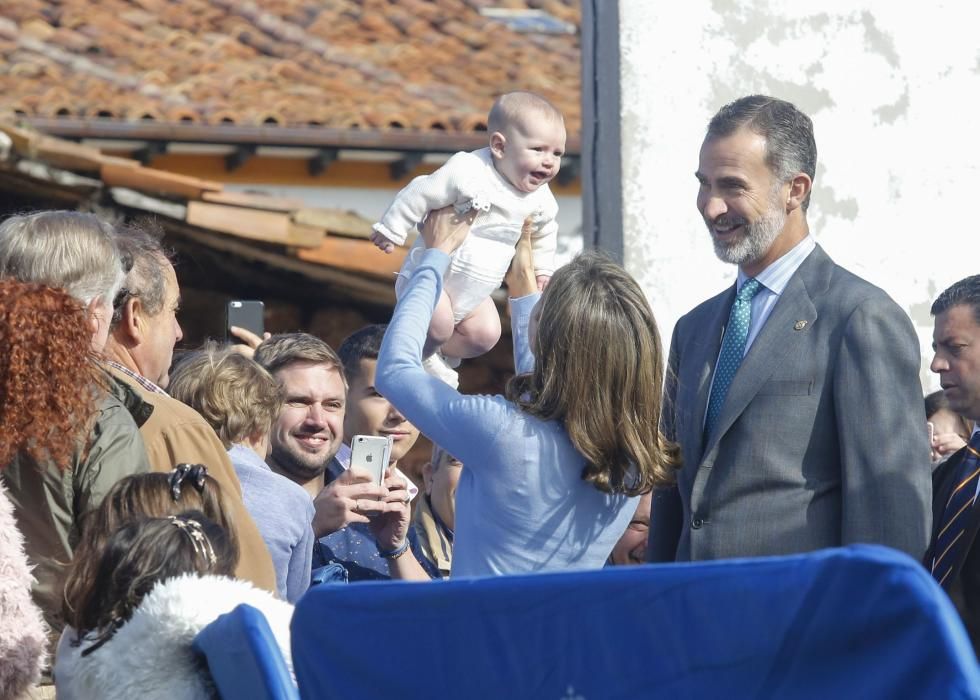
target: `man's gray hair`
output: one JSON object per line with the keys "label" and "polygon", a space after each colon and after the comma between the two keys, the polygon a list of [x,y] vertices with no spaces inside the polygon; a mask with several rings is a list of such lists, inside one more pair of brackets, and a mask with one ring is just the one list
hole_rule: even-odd
{"label": "man's gray hair", "polygon": [[342,362],[335,351],[324,341],[308,333],[297,332],[293,333],[276,334],[263,341],[255,350],[254,360],[270,373],[274,374],[278,370],[295,363],[324,364],[338,371],[346,387],[346,379]]}
{"label": "man's gray hair", "polygon": [[115,232],[112,226],[90,213],[63,210],[39,212],[9,217],[0,226],[0,278],[11,278],[24,282],[32,282],[62,289],[86,306],[96,299],[102,299],[111,303],[123,281],[124,270],[115,240]]}
{"label": "man's gray hair", "polygon": [[168,269],[171,265],[171,256],[161,243],[159,232],[149,230],[151,224],[145,223],[138,226],[128,226],[120,227],[117,237],[117,243],[123,262],[129,269],[120,297],[117,301],[112,325],[117,324],[121,318],[122,310],[130,297],[138,297],[147,315],[154,316],[162,311],[166,301],[166,282]]}
{"label": "man's gray hair", "polygon": [[[799,173],[805,173],[814,181],[817,158],[817,152],[811,119],[789,102],[764,95],[751,95],[734,101],[721,108],[710,121],[707,131],[706,139],[725,137],[744,127],[766,139],[766,163],[779,182],[786,182]],[[807,210],[810,198],[809,193],[802,204],[803,212]]]}

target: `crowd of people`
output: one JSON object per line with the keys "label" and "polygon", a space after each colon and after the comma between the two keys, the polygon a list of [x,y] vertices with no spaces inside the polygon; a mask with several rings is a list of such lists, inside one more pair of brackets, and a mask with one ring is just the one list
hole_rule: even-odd
{"label": "crowd of people", "polygon": [[[699,155],[697,204],[719,258],[738,267],[737,283],[681,318],[665,354],[651,307],[634,277],[602,253],[588,250],[554,270],[551,181],[565,145],[561,115],[538,96],[511,92],[493,107],[488,149],[451,159],[447,170],[408,186],[376,229],[375,242],[385,251],[416,223],[422,232],[398,281],[398,302],[389,324],[364,327],[334,348],[304,331],[257,337],[241,330],[239,345],[208,343],[173,360],[180,339],[178,278],[168,251],[153,232],[108,224],[92,214],[57,210],[14,216],[0,224],[0,668],[0,697],[62,697],[212,697],[214,685],[190,645],[205,625],[244,601],[264,612],[290,666],[289,622],[293,606],[310,587],[390,579],[422,580],[590,569],[618,565],[790,554],[856,543],[878,543],[920,560],[955,603],[975,644],[980,646],[980,512],[974,508],[980,484],[980,275],[957,282],[936,299],[933,369],[944,390],[922,399],[919,347],[909,318],[884,292],[835,264],[808,231],[807,212],[817,165],[811,120],[787,101],[752,95],[725,106],[711,120]],[[515,375],[497,396],[460,393],[453,366],[497,341],[500,317],[487,318],[488,294],[504,280],[509,291]],[[352,440],[360,435],[387,440],[388,465],[379,480],[352,457]],[[398,467],[421,433],[436,445],[417,486]]]}

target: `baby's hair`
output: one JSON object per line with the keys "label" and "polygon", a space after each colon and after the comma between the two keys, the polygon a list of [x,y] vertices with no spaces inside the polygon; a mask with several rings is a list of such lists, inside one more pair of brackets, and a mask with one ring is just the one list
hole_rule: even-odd
{"label": "baby's hair", "polygon": [[158,583],[186,574],[232,576],[238,557],[237,549],[225,530],[198,511],[190,511],[162,518],[142,518],[126,523],[108,537],[83,600],[83,607],[79,611],[76,643],[80,644],[84,636],[91,635],[93,644],[82,651],[83,657],[96,650],[112,638],[131,617],[144,598]]}
{"label": "baby's hair", "polygon": [[543,97],[534,93],[526,91],[517,91],[504,94],[497,98],[490,110],[488,117],[488,133],[503,132],[508,125],[524,124],[530,113],[542,118],[565,124],[562,114],[553,104]]}

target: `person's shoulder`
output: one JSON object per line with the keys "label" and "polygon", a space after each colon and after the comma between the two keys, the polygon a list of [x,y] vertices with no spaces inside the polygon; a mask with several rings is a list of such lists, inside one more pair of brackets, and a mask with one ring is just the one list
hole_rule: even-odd
{"label": "person's shoulder", "polygon": [[214,433],[213,429],[201,415],[193,408],[168,395],[146,391],[144,398],[154,409],[147,423],[151,432],[154,422],[160,429],[202,430],[206,429],[207,434],[213,435],[217,442],[217,437]]}
{"label": "person's shoulder", "polygon": [[[286,477],[276,473],[267,467],[257,466],[249,466],[250,486],[256,486],[269,496],[266,506],[272,506],[279,512],[288,516],[292,519],[299,515],[308,513],[311,517],[314,510],[313,502],[308,493],[303,487]],[[233,462],[237,468],[240,464]]]}

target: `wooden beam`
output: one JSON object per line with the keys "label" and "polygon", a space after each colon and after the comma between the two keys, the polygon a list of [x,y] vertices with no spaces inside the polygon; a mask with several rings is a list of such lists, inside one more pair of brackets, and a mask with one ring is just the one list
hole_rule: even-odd
{"label": "wooden beam", "polygon": [[329,266],[312,263],[278,252],[258,247],[254,243],[204,230],[177,221],[163,220],[163,224],[166,230],[204,245],[249,259],[263,262],[287,270],[299,273],[312,279],[330,284],[342,289],[354,298],[381,305],[394,306],[395,299],[393,283],[386,280],[368,278]]}
{"label": "wooden beam", "polygon": [[17,162],[15,166],[16,171],[38,180],[48,181],[65,187],[81,189],[92,191],[101,189],[103,185],[101,180],[86,177],[67,170],[60,169],[43,162],[24,159]]}
{"label": "wooden beam", "polygon": [[163,141],[150,141],[143,147],[132,152],[133,158],[139,161],[143,166],[149,166],[154,158],[167,152],[167,143]]}
{"label": "wooden beam", "polygon": [[316,208],[301,208],[291,214],[293,221],[300,224],[313,226],[324,229],[331,235],[338,235],[363,239],[368,239],[372,234],[371,222],[355,213],[336,209]]}
{"label": "wooden beam", "polygon": [[257,148],[255,145],[247,144],[236,147],[233,152],[225,156],[225,167],[228,172],[235,171],[241,167],[256,154]]}
{"label": "wooden beam", "polygon": [[259,193],[226,190],[218,192],[204,192],[203,201],[209,202],[263,210],[286,212],[290,212],[301,209],[305,204],[303,200],[299,198],[278,197]]}
{"label": "wooden beam", "polygon": [[399,180],[411,173],[421,164],[423,156],[423,152],[406,152],[402,158],[391,163],[390,168],[391,178],[394,180]]}
{"label": "wooden beam", "polygon": [[324,230],[292,222],[286,213],[258,210],[197,201],[188,201],[186,220],[191,225],[252,240],[304,248],[314,248],[320,245],[324,235]]}
{"label": "wooden beam", "polygon": [[297,251],[299,259],[309,262],[332,266],[386,280],[393,286],[396,273],[401,267],[407,254],[408,248],[398,247],[390,254],[385,254],[371,242],[336,236],[327,235],[316,249]]}
{"label": "wooden beam", "polygon": [[118,187],[109,189],[112,199],[119,205],[159,214],[180,220],[185,220],[187,206],[169,201],[153,198],[131,189]]}
{"label": "wooden beam", "polygon": [[310,159],[307,163],[307,170],[310,176],[315,177],[325,172],[328,168],[337,158],[339,153],[339,149],[331,148],[323,148],[318,151],[317,155]]}
{"label": "wooden beam", "polygon": [[175,196],[186,199],[200,199],[205,191],[220,191],[222,187],[221,183],[139,166],[132,166],[115,162],[108,162],[103,164],[100,171],[102,180],[110,187],[124,187],[144,192]]}

